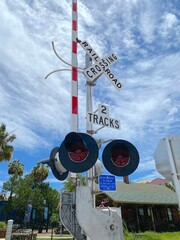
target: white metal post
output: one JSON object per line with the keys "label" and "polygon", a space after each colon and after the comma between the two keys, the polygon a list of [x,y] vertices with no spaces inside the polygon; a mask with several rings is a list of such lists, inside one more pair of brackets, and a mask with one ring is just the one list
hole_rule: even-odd
{"label": "white metal post", "polygon": [[173,153],[171,145],[171,138],[170,140],[167,136],[165,139],[167,146],[168,155],[171,168],[172,172],[172,177],[175,188],[177,194],[178,200],[179,208],[180,210],[180,177],[178,172],[177,171],[175,164]]}
{"label": "white metal post", "polygon": [[72,98],[71,115],[71,131],[77,132],[78,130],[78,77],[77,64],[78,66],[77,59],[77,30],[78,26],[77,11],[77,0],[72,0],[72,57],[71,61],[72,69],[72,75],[71,94]]}
{"label": "white metal post", "polygon": [[[91,84],[87,78],[86,80],[86,112],[93,112],[92,92],[92,88],[94,84]],[[95,190],[94,173],[94,166],[89,170],[87,172],[87,183],[88,185],[91,189],[92,195],[92,199],[93,207],[95,207],[95,196],[94,192]],[[93,124],[88,122],[86,118],[86,129],[88,134],[92,135],[93,128]],[[92,63],[92,61],[87,53],[86,54],[86,58],[85,60],[86,64],[86,68],[90,66]]]}
{"label": "white metal post", "polygon": [[[86,112],[92,112],[93,109],[92,104],[92,86],[93,85],[89,84],[89,80],[87,79],[86,79]],[[93,124],[89,122],[86,119],[86,126],[87,134],[88,132],[91,136],[92,134]],[[86,52],[85,61],[85,66],[86,68],[90,66],[92,63],[92,61],[87,53]]]}
{"label": "white metal post", "polygon": [[[78,26],[78,21],[77,4],[77,0],[72,0],[72,52],[71,63],[72,67],[71,72],[72,72],[71,91],[71,131],[74,132],[78,132],[78,73],[77,69],[78,65],[77,56],[77,44],[78,32],[77,34]],[[76,181],[77,175],[77,174],[71,172],[70,175],[73,180]]]}
{"label": "white metal post", "polygon": [[5,240],[10,240],[11,239],[12,231],[13,224],[14,220],[8,220],[7,228],[6,229],[6,233]]}

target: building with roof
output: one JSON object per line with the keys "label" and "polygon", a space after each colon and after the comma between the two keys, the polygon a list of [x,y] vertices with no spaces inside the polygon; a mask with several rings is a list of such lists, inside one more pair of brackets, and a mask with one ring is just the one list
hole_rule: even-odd
{"label": "building with roof", "polygon": [[[157,178],[149,182],[146,183],[148,184],[152,184],[161,185],[165,185],[170,184],[170,183],[167,179]],[[171,183],[171,184],[172,184],[173,183]]]}
{"label": "building with roof", "polygon": [[140,231],[145,231],[149,230],[154,231],[180,231],[180,216],[178,210],[178,201],[176,193],[164,185],[151,184],[139,183],[131,183],[127,184],[123,182],[117,182],[116,188],[117,187],[116,191],[108,192],[99,192],[96,196],[96,205],[101,207],[103,202],[105,206],[114,207],[121,207],[122,217],[124,221],[127,226],[128,230],[137,232]]}

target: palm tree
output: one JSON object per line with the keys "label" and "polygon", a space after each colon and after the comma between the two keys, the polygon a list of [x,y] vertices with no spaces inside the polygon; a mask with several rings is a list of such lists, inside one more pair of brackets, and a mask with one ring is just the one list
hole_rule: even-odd
{"label": "palm tree", "polygon": [[37,164],[33,169],[30,174],[34,177],[35,182],[40,182],[44,181],[48,176],[49,172],[48,166],[47,168],[45,165],[38,163]]}
{"label": "palm tree", "polygon": [[176,192],[175,187],[169,183],[166,183],[165,186],[169,188],[171,190],[175,192]]}
{"label": "palm tree", "polygon": [[9,163],[8,168],[8,174],[12,175],[21,176],[23,175],[24,169],[24,165],[18,160],[13,160],[13,161]]}
{"label": "palm tree", "polygon": [[[67,180],[63,182],[63,190],[70,192],[74,192],[76,188],[77,182],[74,182],[74,179],[70,177],[66,179]],[[78,173],[77,176],[77,181],[80,181],[83,186],[86,186],[86,177],[82,176],[82,174]]]}
{"label": "palm tree", "polygon": [[16,135],[14,134],[8,133],[6,130],[6,125],[2,123],[1,125],[0,123],[0,162],[5,161],[10,161],[12,156],[13,150],[14,150],[13,146],[12,146],[8,144],[15,140],[16,139]]}
{"label": "palm tree", "polygon": [[6,190],[10,191],[10,198],[12,197],[14,189],[17,185],[17,183],[20,177],[23,175],[24,171],[24,165],[18,160],[14,160],[10,162],[8,166],[8,174],[11,175],[12,175],[9,180],[9,181],[4,183],[3,185],[3,189]]}

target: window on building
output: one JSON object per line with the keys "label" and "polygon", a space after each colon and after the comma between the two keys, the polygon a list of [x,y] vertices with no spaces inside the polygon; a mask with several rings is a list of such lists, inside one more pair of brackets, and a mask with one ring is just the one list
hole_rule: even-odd
{"label": "window on building", "polygon": [[168,216],[168,218],[171,222],[173,220],[172,213],[172,212],[171,208],[167,208]]}

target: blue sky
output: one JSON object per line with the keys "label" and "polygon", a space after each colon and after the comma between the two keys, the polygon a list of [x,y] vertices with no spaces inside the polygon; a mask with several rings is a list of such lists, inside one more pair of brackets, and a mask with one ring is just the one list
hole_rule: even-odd
{"label": "blue sky", "polygon": [[[110,68],[124,86],[119,93],[104,75],[99,78],[93,90],[93,108],[97,110],[98,104],[108,105],[110,117],[121,120],[121,131],[104,127],[95,137],[106,140],[112,138],[124,139],[134,144],[140,153],[140,163],[138,169],[129,177],[131,181],[150,180],[161,176],[155,169],[154,153],[160,139],[171,134],[180,134],[179,112],[180,98],[180,0],[114,0],[110,2],[106,0],[96,1],[78,0],[78,37],[82,40],[87,40],[90,44],[101,57],[105,57],[112,53],[118,55],[118,62]],[[0,18],[0,112],[1,110],[0,121],[6,124],[9,132],[14,131],[17,137],[13,144],[15,150],[12,159],[19,159],[24,165],[26,174],[34,167],[39,160],[48,157],[53,147],[59,146],[66,135],[70,130],[71,104],[71,72],[62,72],[54,74],[45,80],[44,77],[51,71],[67,67],[54,54],[50,42],[55,41],[56,50],[67,62],[71,62],[71,0],[60,1],[56,0],[0,0],[0,6],[1,11]],[[86,132],[86,96],[85,77],[79,73],[79,132]],[[7,171],[8,162],[1,162],[0,167],[0,190],[4,181],[7,181],[9,177]],[[85,51],[78,45],[78,62],[80,68],[85,66]],[[48,178],[52,187],[59,189],[62,185],[51,173]],[[94,129],[98,128],[94,124]]]}

